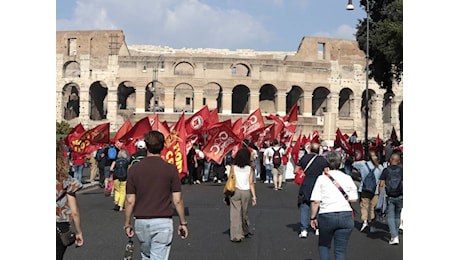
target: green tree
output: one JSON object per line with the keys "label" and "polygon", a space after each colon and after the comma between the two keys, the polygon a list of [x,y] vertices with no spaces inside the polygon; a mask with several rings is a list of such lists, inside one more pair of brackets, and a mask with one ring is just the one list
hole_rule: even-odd
{"label": "green tree", "polygon": [[56,135],[67,135],[70,131],[72,129],[68,123],[64,121],[60,122],[57,122],[56,120]]}
{"label": "green tree", "polygon": [[[369,78],[373,79],[383,88],[387,89],[387,92],[392,93],[392,85],[395,79],[398,83],[401,79],[403,74],[403,5],[402,0],[361,0],[360,5],[366,10],[367,1],[369,1],[369,69]],[[356,38],[359,44],[360,49],[366,52],[366,43],[367,18],[358,21]]]}

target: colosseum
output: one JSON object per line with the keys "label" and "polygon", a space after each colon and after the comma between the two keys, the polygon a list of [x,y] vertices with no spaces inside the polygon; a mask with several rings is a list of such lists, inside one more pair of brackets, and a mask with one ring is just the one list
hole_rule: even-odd
{"label": "colosseum", "polygon": [[[329,38],[303,37],[296,52],[259,51],[248,49],[175,49],[150,45],[127,45],[123,30],[94,30],[90,31],[56,31],[56,122],[67,121],[72,127],[81,122],[86,129],[110,121],[110,131],[115,132],[128,118],[133,124],[146,116],[158,114],[161,121],[166,121],[170,124],[176,122],[184,111],[187,118],[207,104],[210,110],[217,109],[220,121],[229,119],[233,122],[240,117],[244,119],[259,107],[263,115],[275,114],[282,117],[297,103],[299,107],[298,130],[305,134],[317,130],[322,140],[334,140],[337,128],[349,135],[356,131],[359,139],[364,139],[365,123],[365,96],[366,90],[365,54],[360,50],[356,41]],[[402,116],[403,82],[394,83],[393,93],[388,93],[373,80],[369,80],[369,139],[378,135],[383,139],[389,138],[393,126],[402,140]]]}

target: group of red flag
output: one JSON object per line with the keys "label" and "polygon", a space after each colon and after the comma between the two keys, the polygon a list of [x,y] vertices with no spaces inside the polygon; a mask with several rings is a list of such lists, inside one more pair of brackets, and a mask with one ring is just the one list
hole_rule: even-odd
{"label": "group of red flag", "polygon": [[[294,161],[298,161],[299,146],[314,142],[319,143],[319,135],[317,131],[307,137],[300,134],[292,149],[291,148],[296,127],[298,108],[296,103],[289,112],[283,118],[273,115],[265,116],[269,120],[275,121],[266,126],[259,107],[244,120],[240,118],[232,124],[231,120],[220,121],[216,108],[210,112],[207,105],[186,120],[183,112],[177,122],[169,127],[166,121],[160,123],[158,115],[149,116],[140,120],[133,126],[128,118],[111,140],[110,138],[109,123],[105,123],[88,130],[79,124],[72,129],[64,140],[65,144],[75,152],[83,155],[91,153],[110,142],[119,142],[121,149],[125,149],[131,154],[137,151],[136,143],[139,139],[143,139],[143,135],[152,130],[160,131],[165,137],[165,146],[161,153],[162,158],[176,166],[181,177],[185,176],[188,170],[186,160],[187,153],[195,143],[204,143],[203,152],[208,160],[213,160],[220,164],[226,154],[233,150],[232,156],[244,145],[242,140],[251,139],[254,144],[259,147],[265,142],[276,139],[287,143],[287,149]],[[351,153],[359,148],[357,143],[350,147],[338,129],[336,141],[346,152]]]}
{"label": "group of red flag", "polygon": [[297,114],[298,108],[296,104],[283,119],[273,115],[265,117],[276,122],[266,126],[259,107],[244,120],[240,118],[232,124],[231,120],[220,121],[216,108],[210,112],[207,105],[186,120],[184,112],[177,122],[169,127],[166,121],[160,122],[157,115],[149,116],[140,120],[133,126],[128,118],[111,140],[110,138],[109,123],[104,123],[86,131],[81,123],[74,127],[68,134],[64,140],[65,144],[75,152],[83,155],[91,153],[110,142],[117,143],[131,154],[137,151],[136,143],[139,139],[143,139],[143,135],[151,130],[157,130],[163,133],[165,137],[165,146],[161,154],[162,158],[176,166],[181,177],[185,176],[188,170],[185,161],[188,152],[196,142],[204,144],[203,151],[207,159],[221,163],[224,156],[233,150],[235,154],[238,149],[242,147],[244,139],[252,139],[255,144],[260,146],[265,142],[283,138],[287,131],[292,133],[291,140],[296,128],[293,123],[297,121]]}

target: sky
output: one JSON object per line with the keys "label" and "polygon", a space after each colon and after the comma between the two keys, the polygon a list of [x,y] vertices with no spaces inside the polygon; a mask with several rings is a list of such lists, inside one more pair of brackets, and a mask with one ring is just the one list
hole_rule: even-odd
{"label": "sky", "polygon": [[79,30],[123,30],[127,45],[153,45],[178,49],[183,48],[213,48],[234,50],[239,49],[252,49],[258,51],[296,51],[303,36],[312,36],[355,40],[356,25],[359,19],[363,19],[366,15],[358,0],[354,1],[355,10],[349,12],[345,8],[349,0],[130,0],[56,0],[56,31]]}

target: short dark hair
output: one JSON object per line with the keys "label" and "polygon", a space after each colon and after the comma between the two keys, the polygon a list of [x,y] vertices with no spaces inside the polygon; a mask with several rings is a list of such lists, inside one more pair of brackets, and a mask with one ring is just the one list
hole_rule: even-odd
{"label": "short dark hair", "polygon": [[279,144],[278,140],[276,139],[274,139],[273,142],[274,146],[275,145]]}
{"label": "short dark hair", "polygon": [[152,130],[147,133],[144,134],[144,139],[148,151],[153,154],[160,154],[163,149],[164,145],[165,138],[163,134],[158,131]]}
{"label": "short dark hair", "polygon": [[328,166],[331,170],[337,170],[340,168],[342,160],[342,157],[340,152],[333,150],[335,151],[331,151],[326,154],[325,158],[327,162]]}
{"label": "short dark hair", "polygon": [[241,168],[245,167],[247,165],[251,165],[251,153],[248,148],[244,147],[239,150],[238,151],[236,155],[235,154],[234,163],[235,165]]}

